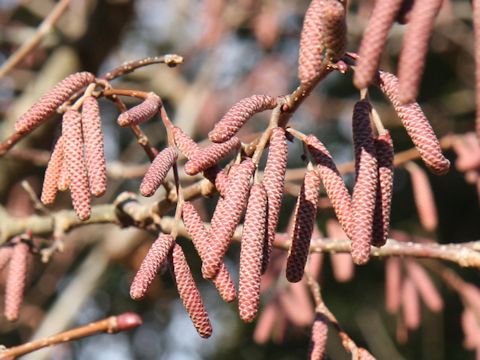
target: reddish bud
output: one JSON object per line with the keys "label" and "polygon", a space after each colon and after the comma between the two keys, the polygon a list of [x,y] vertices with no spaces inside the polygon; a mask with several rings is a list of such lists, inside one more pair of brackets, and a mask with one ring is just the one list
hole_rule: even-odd
{"label": "reddish bud", "polygon": [[138,314],[131,312],[127,312],[116,316],[116,325],[117,323],[116,330],[119,331],[124,331],[129,330],[133,328],[135,328],[143,324],[143,322],[141,318]]}

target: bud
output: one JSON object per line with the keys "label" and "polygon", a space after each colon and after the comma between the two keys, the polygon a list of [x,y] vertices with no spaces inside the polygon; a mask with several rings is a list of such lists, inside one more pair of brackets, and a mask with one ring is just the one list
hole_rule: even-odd
{"label": "bud", "polygon": [[143,322],[141,318],[138,314],[131,312],[126,312],[115,317],[116,319],[116,331],[124,331],[129,330],[133,328],[135,328],[143,324]]}
{"label": "bud", "polygon": [[158,188],[162,185],[169,170],[174,165],[177,160],[178,155],[175,149],[171,147],[167,147],[158,154],[157,155],[147,171],[144,177],[140,186],[140,193],[144,196],[148,197],[153,195]]}
{"label": "bud", "polygon": [[135,125],[139,125],[151,119],[157,113],[159,109],[162,105],[161,99],[154,92],[150,92],[144,101],[138,105],[133,107],[118,116],[117,122],[121,127],[125,127]]}
{"label": "bud", "polygon": [[54,149],[49,160],[45,174],[42,190],[41,199],[42,203],[47,205],[53,203],[56,197],[57,191],[57,184],[60,177],[61,170],[63,162],[64,153],[63,144],[63,139],[61,136],[56,142]]}
{"label": "bud", "polygon": [[326,350],[328,331],[328,321],[324,314],[318,312],[317,314],[312,327],[311,339],[310,343],[309,358],[312,360],[321,360],[325,358],[326,354]]}
{"label": "bud", "polygon": [[18,319],[21,305],[23,301],[26,282],[27,271],[29,252],[30,251],[29,246],[25,243],[21,241],[15,244],[11,255],[8,272],[5,291],[5,305],[4,314],[8,321],[15,321]]}

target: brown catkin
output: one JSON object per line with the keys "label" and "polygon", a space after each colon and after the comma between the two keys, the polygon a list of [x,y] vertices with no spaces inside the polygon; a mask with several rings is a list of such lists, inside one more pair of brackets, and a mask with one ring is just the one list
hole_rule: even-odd
{"label": "brown catkin", "polygon": [[42,203],[46,205],[53,203],[56,197],[57,191],[58,190],[57,186],[61,171],[63,162],[64,153],[63,138],[59,137],[55,145],[46,169],[42,190],[41,199]]}
{"label": "brown catkin", "polygon": [[212,142],[219,143],[225,142],[235,135],[242,126],[255,114],[269,109],[273,109],[277,104],[276,98],[265,95],[254,95],[242,99],[232,106],[219,122],[215,124],[214,129],[208,134],[209,138]]}
{"label": "brown catkin", "polygon": [[317,313],[317,314],[313,323],[310,344],[309,355],[309,359],[314,360],[323,360],[326,355],[326,350],[328,331],[328,320],[323,313]]}
{"label": "brown catkin", "polygon": [[176,151],[173,147],[168,147],[163,150],[157,155],[147,171],[144,177],[140,186],[140,193],[144,196],[148,197],[153,195],[158,188],[162,185],[169,170],[174,165],[177,160],[178,155]]}
{"label": "brown catkin", "polygon": [[85,161],[83,151],[83,145],[81,115],[79,112],[70,109],[63,115],[62,135],[64,138],[64,150],[70,181],[70,188],[73,206],[78,217],[82,220],[87,220],[90,216],[91,209],[90,204],[90,192]]}
{"label": "brown catkin", "polygon": [[118,125],[123,127],[135,125],[139,125],[151,119],[158,111],[162,104],[161,100],[157,94],[150,92],[147,96],[143,102],[120,114],[117,120]]}
{"label": "brown catkin", "polygon": [[15,321],[18,319],[21,305],[23,301],[26,282],[29,251],[30,251],[29,246],[25,243],[21,241],[14,245],[9,264],[8,272],[5,291],[5,305],[4,314],[8,321]]}
{"label": "brown catkin", "polygon": [[179,295],[187,312],[191,319],[197,331],[202,338],[207,338],[211,336],[212,332],[212,328],[201,295],[198,290],[182,249],[179,244],[174,244],[172,260],[173,266],[173,271]]}
{"label": "brown catkin", "polygon": [[264,172],[263,182],[267,195],[268,202],[267,229],[264,247],[264,253],[262,259],[262,275],[266,270],[269,262],[278,223],[284,188],[284,183],[287,164],[288,146],[287,144],[285,130],[281,126],[273,129],[270,139],[269,151]]}
{"label": "brown catkin", "polygon": [[393,169],[394,151],[392,140],[388,131],[385,133],[377,136],[374,141],[375,151],[377,157],[378,171],[378,178],[375,211],[372,234],[372,245],[378,247],[382,246],[386,243],[388,236],[390,224],[390,219],[391,205],[393,193],[393,177],[394,173]]}
{"label": "brown catkin", "polygon": [[340,174],[329,152],[324,145],[313,135],[308,135],[304,141],[307,146],[309,151],[317,165],[317,170],[319,173],[323,184],[326,190],[327,195],[332,203],[333,208],[338,219],[342,227],[349,238],[351,238],[350,224],[351,214],[351,200],[350,195]]}
{"label": "brown catkin", "polygon": [[[200,216],[191,202],[185,202],[182,209],[182,217],[186,228],[192,239],[192,242],[202,260],[208,250],[208,243],[210,239],[209,231],[206,229]],[[219,293],[224,301],[231,302],[236,299],[236,292],[235,287],[227,268],[224,263],[222,263],[218,272],[212,280]]]}
{"label": "brown catkin", "polygon": [[441,7],[443,0],[415,0],[411,13],[411,19],[403,40],[401,52],[399,58],[398,68],[399,88],[398,99],[401,104],[414,102],[417,96],[419,87],[425,64],[425,59],[428,48],[428,44],[434,23],[436,17]]}
{"label": "brown catkin", "polygon": [[343,1],[335,0],[323,0],[322,3],[323,4],[321,14],[321,27],[322,37],[326,51],[326,55],[329,61],[336,62],[345,54],[347,28],[346,21],[346,10]]}
{"label": "brown catkin", "polygon": [[16,122],[15,127],[16,131],[23,134],[31,131],[42,123],[55,113],[56,109],[82,88],[95,81],[95,76],[88,72],[81,72],[70,75],[60,82],[53,88],[45,94],[24,113]]}
{"label": "brown catkin", "polygon": [[251,159],[245,159],[239,166],[232,169],[226,196],[218,203],[213,215],[211,222],[212,227],[211,232],[211,241],[209,244],[209,249],[204,259],[202,266],[202,273],[204,277],[208,279],[213,278],[218,271],[224,256],[230,245],[235,230],[240,221],[243,211],[247,204],[250,186],[250,180],[254,172],[256,167]]}
{"label": "brown catkin", "polygon": [[96,98],[92,96],[88,96],[84,100],[82,107],[82,127],[85,146],[85,156],[91,195],[98,197],[104,194],[106,190],[107,182],[106,163],[104,151],[104,143],[101,125],[100,111],[98,102]]}
{"label": "brown catkin", "polygon": [[389,31],[393,24],[395,17],[398,13],[404,0],[376,0],[366,29],[365,29],[358,53],[359,57],[355,68],[354,79],[355,86],[359,89],[367,88],[374,80],[379,64],[381,55],[384,49]]}
{"label": "brown catkin", "polygon": [[240,140],[236,137],[233,137],[227,141],[223,143],[215,143],[208,147],[197,151],[185,165],[184,168],[185,172],[189,175],[194,175],[211,167],[217,164],[219,160],[223,159],[225,157],[231,152],[241,146]]}
{"label": "brown catkin", "polygon": [[448,172],[450,165],[449,160],[444,157],[438,140],[429,122],[418,103],[414,103],[403,105],[399,102],[398,96],[399,92],[398,83],[398,79],[392,74],[385,72],[379,72],[379,85],[381,89],[389,99],[418,151],[422,159],[432,172],[438,175],[443,175]]}
{"label": "brown catkin", "polygon": [[413,330],[418,328],[420,324],[421,314],[420,302],[419,301],[418,292],[414,285],[412,279],[406,278],[403,283],[402,290],[401,298],[403,311],[403,318],[404,322],[408,329],[412,329]]}
{"label": "brown catkin", "polygon": [[130,287],[130,295],[132,299],[137,300],[142,299],[145,295],[148,288],[156,276],[165,265],[167,262],[168,256],[175,242],[174,238],[169,234],[165,234],[161,233],[151,246],[147,254],[141,264]]}
{"label": "brown catkin", "polygon": [[265,231],[267,208],[267,196],[265,188],[262,184],[255,184],[251,189],[246,212],[241,243],[239,281],[239,310],[240,318],[246,322],[251,322],[256,317],[260,301],[260,286],[262,262],[263,245],[263,241],[265,237]]}
{"label": "brown catkin", "polygon": [[414,261],[408,260],[406,262],[406,267],[408,274],[410,278],[414,284],[422,299],[429,309],[434,312],[438,312],[443,309],[443,301],[433,282],[428,274],[424,268]]}
{"label": "brown catkin", "polygon": [[2,246],[4,247],[0,247],[0,271],[7,265],[11,257],[11,256],[13,249],[11,246]]}
{"label": "brown catkin", "polygon": [[477,138],[480,142],[480,0],[472,0],[473,12],[473,17],[472,15],[475,40],[475,61],[476,67],[475,71],[476,83],[476,90],[475,94],[476,98],[476,130]]}
{"label": "brown catkin", "polygon": [[394,314],[398,312],[400,306],[401,286],[402,273],[401,266],[401,260],[396,257],[391,257],[386,259],[385,266],[385,295],[386,309],[389,313]]}
{"label": "brown catkin", "polygon": [[316,216],[318,199],[319,199],[320,178],[315,170],[308,170],[305,175],[300,194],[297,200],[295,212],[294,223],[292,227],[291,240],[291,244],[288,255],[286,269],[286,277],[289,282],[297,282],[302,279],[309,251],[309,247]]}
{"label": "brown catkin", "polygon": [[374,143],[370,119],[370,114],[371,106],[367,101],[363,100],[356,103],[354,107],[352,123],[353,137],[353,141],[355,152],[355,157],[356,179],[352,196],[351,227],[351,252],[354,263],[358,265],[365,264],[369,259],[376,199],[378,169]]}

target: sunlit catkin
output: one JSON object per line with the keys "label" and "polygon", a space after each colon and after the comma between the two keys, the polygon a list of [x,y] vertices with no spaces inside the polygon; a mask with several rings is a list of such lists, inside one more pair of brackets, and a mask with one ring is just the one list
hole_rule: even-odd
{"label": "sunlit catkin", "polygon": [[161,100],[155,93],[151,92],[144,100],[144,101],[121,114],[119,116],[117,120],[118,125],[123,127],[135,125],[139,125],[151,119],[157,113],[159,109],[162,105]]}
{"label": "sunlit catkin", "polygon": [[176,150],[172,147],[168,147],[163,150],[157,155],[147,171],[144,177],[140,186],[140,193],[144,196],[152,196],[164,181],[167,174],[170,169],[176,161],[178,155]]}
{"label": "sunlit catkin", "polygon": [[326,55],[329,61],[336,62],[345,54],[347,28],[346,21],[346,9],[343,1],[333,0],[322,0],[321,19],[321,24],[322,40],[326,49]]}
{"label": "sunlit catkin", "polygon": [[56,142],[55,146],[47,166],[43,183],[41,198],[42,203],[46,205],[53,203],[56,197],[57,191],[58,190],[57,186],[61,171],[63,163],[64,152],[63,143],[63,139],[61,136]]}
{"label": "sunlit catkin", "polygon": [[15,321],[18,319],[21,305],[23,301],[26,282],[27,271],[29,252],[29,246],[25,243],[21,241],[15,244],[10,259],[5,290],[5,305],[4,314],[8,321]]}

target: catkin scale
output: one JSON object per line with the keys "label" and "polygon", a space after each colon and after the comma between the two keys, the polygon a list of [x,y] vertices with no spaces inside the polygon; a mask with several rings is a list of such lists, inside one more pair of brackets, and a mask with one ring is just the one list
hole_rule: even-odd
{"label": "catkin scale", "polygon": [[15,126],[16,131],[23,134],[28,133],[38,126],[56,111],[56,109],[82,88],[95,81],[95,76],[88,72],[78,72],[67,77],[45,94],[35,103],[16,121]]}
{"label": "catkin scale", "polygon": [[241,244],[240,260],[239,283],[239,310],[240,318],[247,323],[253,321],[257,313],[260,301],[260,286],[262,262],[263,245],[263,241],[265,237],[266,213],[267,209],[267,195],[263,184],[255,184],[251,189],[247,207],[243,229]]}
{"label": "catkin scale", "polygon": [[326,349],[328,333],[328,321],[324,314],[320,313],[317,313],[312,328],[310,343],[309,355],[309,359],[314,360],[323,360],[326,355]]}
{"label": "catkin scale", "polygon": [[144,101],[119,115],[117,122],[119,126],[124,127],[135,125],[139,125],[151,119],[157,113],[159,109],[162,105],[161,99],[156,94],[151,92],[147,96]]}
{"label": "catkin scale", "polygon": [[318,199],[319,198],[320,178],[315,170],[307,170],[300,194],[297,200],[295,212],[294,223],[292,227],[291,240],[291,244],[288,255],[286,269],[286,277],[289,282],[299,282],[302,278],[309,251],[309,247],[316,216]]}
{"label": "catkin scale", "polygon": [[23,301],[26,282],[27,271],[29,250],[29,246],[25,243],[21,241],[15,244],[11,255],[9,265],[5,291],[5,305],[4,314],[8,321],[15,321],[18,319],[21,305]]}
{"label": "catkin scale", "polygon": [[166,175],[177,159],[178,155],[176,151],[173,147],[167,147],[158,154],[157,155],[147,171],[144,177],[140,186],[140,193],[144,196],[148,197],[153,195],[155,192],[161,185],[165,179]]}
{"label": "catkin scale", "polygon": [[41,198],[42,203],[46,205],[53,203],[56,197],[57,191],[58,190],[57,186],[61,171],[63,163],[64,151],[63,138],[59,137],[55,145],[48,163],[43,183]]}

